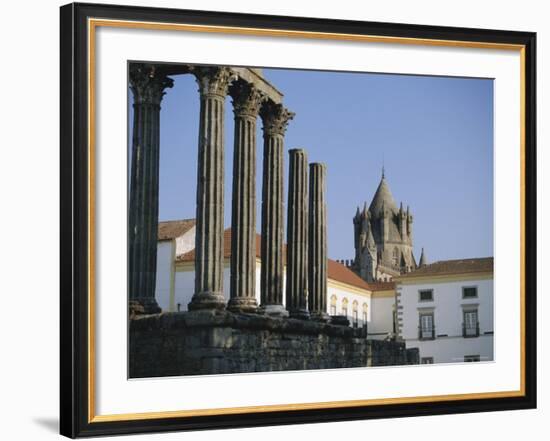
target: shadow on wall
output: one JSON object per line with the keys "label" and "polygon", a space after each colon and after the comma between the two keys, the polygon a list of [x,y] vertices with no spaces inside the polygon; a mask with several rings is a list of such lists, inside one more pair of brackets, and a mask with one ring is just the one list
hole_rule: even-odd
{"label": "shadow on wall", "polygon": [[34,417],[32,421],[37,425],[43,428],[49,432],[58,433],[59,433],[59,419],[55,417]]}

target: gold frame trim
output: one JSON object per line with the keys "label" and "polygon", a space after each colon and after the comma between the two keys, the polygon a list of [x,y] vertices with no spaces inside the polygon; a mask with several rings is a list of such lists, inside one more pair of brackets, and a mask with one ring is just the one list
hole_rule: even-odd
{"label": "gold frame trim", "polygon": [[[88,128],[88,159],[89,163],[88,196],[89,215],[88,220],[88,264],[89,268],[88,291],[88,421],[92,423],[220,415],[298,410],[328,409],[333,408],[452,401],[468,399],[484,399],[518,397],[525,396],[525,225],[525,193],[526,189],[525,170],[526,78],[525,45],[431,39],[423,39],[399,37],[285,30],[224,26],[199,25],[99,19],[89,18],[88,23]],[[95,384],[95,221],[95,89],[95,35],[97,27],[110,27],[154,30],[181,31],[207,33],[217,33],[274,37],[317,39],[377,43],[472,48],[519,51],[520,57],[520,243],[520,390],[493,392],[375,399],[251,406],[227,408],[184,410],[104,415],[96,415]]]}

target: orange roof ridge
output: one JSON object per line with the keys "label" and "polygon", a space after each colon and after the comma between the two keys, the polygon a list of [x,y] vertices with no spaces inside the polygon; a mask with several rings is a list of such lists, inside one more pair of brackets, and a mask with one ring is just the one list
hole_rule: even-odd
{"label": "orange roof ridge", "polygon": [[399,276],[400,279],[412,277],[426,276],[447,275],[463,274],[481,272],[493,272],[494,266],[494,257],[484,257],[482,258],[468,258],[447,260],[437,261],[419,268],[409,273]]}
{"label": "orange roof ridge", "polygon": [[157,240],[166,240],[173,239],[180,236],[184,234],[192,228],[196,223],[195,219],[194,218],[190,219],[172,220],[166,221],[162,221],[158,223],[158,233]]}

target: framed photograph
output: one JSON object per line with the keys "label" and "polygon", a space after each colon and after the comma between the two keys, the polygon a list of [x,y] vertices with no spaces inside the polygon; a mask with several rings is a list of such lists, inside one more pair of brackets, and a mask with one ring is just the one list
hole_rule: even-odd
{"label": "framed photograph", "polygon": [[535,33],[105,5],[71,4],[61,7],[61,343],[61,434],[69,437],[253,426],[534,408],[536,404],[536,37]]}

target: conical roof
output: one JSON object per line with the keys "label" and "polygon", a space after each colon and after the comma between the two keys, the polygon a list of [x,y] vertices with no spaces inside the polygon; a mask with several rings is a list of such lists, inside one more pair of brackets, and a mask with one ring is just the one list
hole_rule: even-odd
{"label": "conical roof", "polygon": [[371,215],[377,217],[381,214],[384,207],[389,210],[393,212],[397,212],[397,208],[394,200],[384,175],[383,174],[378,187],[369,208]]}

